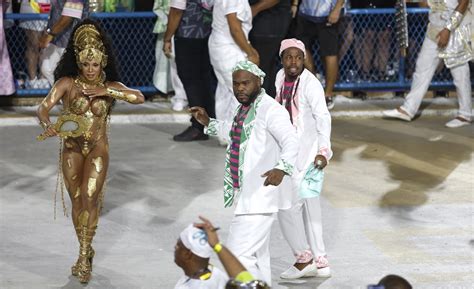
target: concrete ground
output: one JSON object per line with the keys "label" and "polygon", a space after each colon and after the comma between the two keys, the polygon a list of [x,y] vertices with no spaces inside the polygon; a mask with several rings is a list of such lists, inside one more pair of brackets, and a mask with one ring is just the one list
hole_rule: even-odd
{"label": "concrete ground", "polygon": [[[0,202],[0,288],[72,288],[131,289],[172,288],[182,272],[173,262],[173,248],[179,232],[199,215],[204,215],[221,227],[220,236],[225,241],[233,210],[222,208],[222,187],[224,148],[219,147],[216,140],[190,143],[175,143],[170,138],[187,126],[175,120],[186,121],[187,115],[127,115],[120,107],[110,130],[110,166],[105,204],[94,243],[96,250],[93,278],[86,287],[70,276],[70,267],[77,257],[78,247],[71,221],[62,215],[61,196],[57,197],[57,217],[54,221],[54,192],[57,170],[58,140],[51,139],[41,143],[34,140],[41,131],[31,116],[31,109],[22,114],[19,108],[9,108],[0,113]],[[275,221],[271,242],[273,281],[273,288],[312,288],[327,289],[363,288],[390,273],[404,276],[417,288],[474,288],[474,229],[473,208],[474,184],[474,125],[453,130],[443,127],[452,111],[432,110],[437,116],[423,115],[411,123],[370,118],[353,118],[343,113],[334,116],[332,139],[334,156],[326,170],[325,186],[322,196],[324,235],[333,277],[326,279],[311,278],[286,282],[277,276],[294,261]],[[211,260],[220,266],[215,255]]]}

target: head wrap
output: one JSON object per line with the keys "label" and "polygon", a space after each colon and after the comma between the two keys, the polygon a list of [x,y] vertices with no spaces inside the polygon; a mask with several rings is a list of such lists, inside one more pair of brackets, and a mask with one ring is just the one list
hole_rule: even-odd
{"label": "head wrap", "polygon": [[103,43],[99,32],[95,26],[91,24],[84,24],[79,27],[75,32],[73,40],[74,51],[76,56],[76,61],[78,65],[88,60],[90,61],[93,60],[101,64],[104,68],[107,64],[107,56],[105,52],[105,48]]}
{"label": "head wrap", "polygon": [[184,246],[188,249],[194,254],[202,258],[209,258],[212,254],[213,250],[208,243],[207,234],[202,230],[193,226],[193,224],[191,224],[183,230],[180,234],[180,239]]}
{"label": "head wrap", "polygon": [[292,47],[296,48],[302,51],[304,55],[304,57],[306,57],[306,53],[305,46],[303,42],[295,38],[290,38],[292,39],[284,39],[281,43],[279,54],[281,56],[284,50],[285,50]]}
{"label": "head wrap", "polygon": [[265,75],[266,75],[257,65],[252,62],[248,60],[244,60],[237,62],[237,64],[233,67],[232,72],[232,73],[239,70],[243,70],[251,73],[260,78],[261,82],[262,83],[263,83]]}

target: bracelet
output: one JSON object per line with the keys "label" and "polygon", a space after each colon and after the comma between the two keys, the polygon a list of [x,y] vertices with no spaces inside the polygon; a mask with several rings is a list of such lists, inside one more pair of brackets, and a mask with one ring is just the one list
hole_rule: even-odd
{"label": "bracelet", "polygon": [[47,123],[43,121],[40,121],[39,124],[44,130],[48,129],[52,124],[51,123]]}
{"label": "bracelet", "polygon": [[463,14],[458,11],[454,11],[450,16],[447,24],[446,27],[449,31],[452,31],[456,29],[460,24],[462,20],[463,16]]}
{"label": "bracelet", "polygon": [[107,88],[106,91],[107,96],[113,97],[114,98],[118,100],[123,100],[128,102],[132,102],[137,99],[136,95],[132,94],[126,94],[121,91],[118,90],[113,88]]}
{"label": "bracelet", "polygon": [[221,243],[216,243],[218,244],[214,245],[213,250],[218,254],[221,252],[223,247]]}
{"label": "bracelet", "polygon": [[49,28],[46,30],[46,34],[47,34],[53,37],[53,38],[56,37],[56,34],[52,32],[51,28]]}

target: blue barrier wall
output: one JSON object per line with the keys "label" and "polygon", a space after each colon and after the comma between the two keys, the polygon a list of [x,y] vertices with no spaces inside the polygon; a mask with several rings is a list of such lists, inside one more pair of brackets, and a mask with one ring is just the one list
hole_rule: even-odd
{"label": "blue barrier wall", "polygon": [[[408,17],[410,45],[407,58],[400,58],[398,47],[394,35],[394,9],[364,9],[350,10],[339,25],[341,37],[340,71],[336,89],[343,90],[405,90],[409,89],[412,74],[414,70],[417,54],[424,38],[428,17],[428,10],[421,8],[408,9]],[[99,21],[111,37],[118,61],[123,82],[127,85],[141,90],[145,92],[155,92],[152,79],[155,62],[154,58],[156,37],[152,32],[156,16],[151,12],[136,12],[134,13],[95,13],[90,16]],[[21,86],[21,81],[26,78],[25,49],[25,33],[18,25],[21,20],[47,19],[47,15],[41,14],[7,14],[6,19],[13,25],[5,29],[14,75],[19,80],[17,93],[20,97],[35,94],[47,94],[47,89],[37,90],[27,89]],[[440,71],[433,80],[432,87],[452,87],[452,80],[447,68],[440,67]],[[317,42],[313,46],[313,54],[318,71],[323,72],[322,65],[318,54],[319,48]],[[363,58],[368,64],[370,74],[363,72]],[[373,44],[371,49],[367,49],[368,42]]]}

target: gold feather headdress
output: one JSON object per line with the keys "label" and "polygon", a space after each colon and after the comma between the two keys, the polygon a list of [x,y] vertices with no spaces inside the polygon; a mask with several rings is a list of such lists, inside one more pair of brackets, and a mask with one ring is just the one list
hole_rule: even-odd
{"label": "gold feather headdress", "polygon": [[93,60],[101,64],[102,68],[106,67],[107,63],[107,56],[104,45],[102,41],[101,36],[99,32],[94,25],[90,24],[86,24],[79,27],[75,32],[73,41],[74,49],[76,57],[76,62],[79,64],[84,62],[87,60]]}

